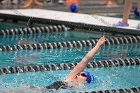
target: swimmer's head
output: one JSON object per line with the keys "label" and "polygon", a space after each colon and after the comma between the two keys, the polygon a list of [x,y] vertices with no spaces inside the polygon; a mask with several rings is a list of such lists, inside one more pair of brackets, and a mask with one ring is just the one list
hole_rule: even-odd
{"label": "swimmer's head", "polygon": [[94,80],[94,76],[92,75],[87,71],[84,71],[80,73],[77,75],[77,81],[86,81],[88,83],[92,83],[90,82]]}
{"label": "swimmer's head", "polygon": [[90,82],[94,80],[94,76],[92,75],[87,71],[83,71],[85,74],[87,78],[87,80],[86,78],[87,83],[92,83]]}

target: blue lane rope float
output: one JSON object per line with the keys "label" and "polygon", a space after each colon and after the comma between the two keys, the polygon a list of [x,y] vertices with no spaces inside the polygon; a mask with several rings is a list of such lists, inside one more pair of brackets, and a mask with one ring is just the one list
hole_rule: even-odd
{"label": "blue lane rope float", "polygon": [[[11,45],[4,46],[0,46],[0,51],[8,51],[23,50],[31,50],[46,49],[50,49],[61,48],[65,48],[69,47],[67,48],[79,47],[94,46],[95,46],[95,45],[98,40],[99,39],[94,39],[96,40],[86,40],[76,41],[60,42],[44,43],[27,44],[17,45],[9,46]],[[106,43],[104,44],[107,45],[114,45],[125,44],[136,43],[140,43],[140,36],[124,36],[122,37],[115,37],[107,39]]]}
{"label": "blue lane rope float", "polygon": [[[62,63],[52,64],[36,65],[27,65],[23,66],[11,67],[0,68],[0,74],[9,74],[16,73],[31,72],[43,71],[58,70],[69,70],[74,68],[78,63],[74,62],[76,63]],[[105,60],[101,61],[91,62],[87,64],[87,68],[97,68],[106,67],[121,66],[127,66],[136,65],[140,65],[140,58],[138,57],[134,58],[122,58],[110,60]]]}

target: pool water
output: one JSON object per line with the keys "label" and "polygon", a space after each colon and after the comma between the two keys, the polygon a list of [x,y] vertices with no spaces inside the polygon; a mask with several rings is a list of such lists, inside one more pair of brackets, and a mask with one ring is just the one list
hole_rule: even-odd
{"label": "pool water", "polygon": [[87,40],[96,39],[100,37],[101,37],[102,34],[93,32],[89,33],[89,32],[71,31],[66,31],[64,32],[47,33],[42,33],[32,34],[16,35],[0,36],[1,39],[0,44],[1,45],[14,45],[27,43],[29,44],[36,43],[40,43],[55,42],[63,42],[68,41],[83,40]]}
{"label": "pool water", "polygon": [[[127,66],[123,67],[119,66],[120,67],[111,67],[95,68],[85,69],[93,74],[95,78],[95,81],[91,81],[93,82],[90,84],[84,84],[86,85],[78,88],[80,89],[71,89],[71,91],[87,91],[104,90],[116,89],[125,88],[139,87],[140,85],[140,67],[138,66]],[[8,88],[14,88],[18,87],[22,89],[23,86],[31,85],[34,86],[46,86],[58,80],[64,80],[67,75],[70,71],[71,70],[56,70],[58,71],[53,71],[35,72],[31,72],[16,74],[14,74],[0,75],[0,87],[1,89]],[[57,92],[61,91],[63,90],[59,90]],[[26,91],[25,89],[24,91]],[[65,91],[67,91],[66,89]],[[27,91],[26,93],[28,93]],[[61,74],[62,73],[64,74]]]}
{"label": "pool water", "polygon": [[14,22],[10,23],[12,22],[0,22],[0,29],[9,29],[18,28],[27,27],[26,24],[20,23],[22,24],[16,23],[12,23]]}
{"label": "pool water", "polygon": [[[28,50],[10,51],[6,51],[4,52],[0,51],[0,68],[9,67],[21,66],[26,65],[36,65],[62,63],[70,63],[79,62],[86,54],[92,47],[78,47],[76,48],[66,48],[56,49],[34,50]],[[85,69],[92,73],[95,77],[95,81],[94,81],[90,84],[85,84],[85,86],[82,86],[77,89],[73,89],[69,90],[70,89],[54,91],[57,93],[66,93],[66,91],[74,91],[72,92],[79,91],[88,91],[105,90],[125,88],[139,87],[140,85],[140,66],[120,66],[116,67],[109,67],[95,68],[91,68]],[[13,93],[17,92],[19,93],[23,92],[24,93],[36,93],[37,91],[43,93],[43,92],[48,93],[48,89],[47,91],[40,87],[46,86],[58,80],[64,80],[70,71],[71,70],[58,70],[54,71],[31,72],[12,74],[1,74],[0,77],[0,92],[5,92],[5,91]],[[34,34],[14,35],[0,36],[1,40],[0,41],[0,46],[5,45],[14,45],[27,43],[27,42],[31,44],[34,43],[38,43],[59,42],[72,41],[81,40],[85,40],[96,39],[102,36],[103,33],[88,32],[76,31],[72,30],[74,31],[70,31],[51,33],[42,33]],[[135,44],[117,45],[112,45],[108,46],[106,45],[102,46],[98,52],[91,61],[106,60],[117,58],[135,57],[139,57],[140,55],[140,43]],[[1,22],[0,29],[10,28],[14,28],[25,27],[25,24],[13,24]],[[30,86],[38,86],[41,88],[34,88],[30,88]],[[108,38],[112,37],[111,35],[107,35]]]}
{"label": "pool water", "polygon": [[[37,50],[26,50],[14,51],[0,52],[0,57],[1,55],[0,62],[0,68],[5,67],[11,66],[26,65],[31,65],[35,64],[35,65],[39,64],[54,63],[64,63],[79,62],[86,54],[92,47],[85,47],[81,48],[77,47],[79,48],[69,48],[55,49]],[[134,57],[139,57],[140,55],[140,43],[136,43],[138,44],[119,45],[106,46],[102,46],[98,52],[94,57],[92,60],[96,61],[99,60],[106,60],[116,58]]]}

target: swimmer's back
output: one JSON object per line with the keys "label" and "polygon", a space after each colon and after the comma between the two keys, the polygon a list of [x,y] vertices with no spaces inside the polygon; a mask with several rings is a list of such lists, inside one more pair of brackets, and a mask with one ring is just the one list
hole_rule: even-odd
{"label": "swimmer's back", "polygon": [[50,85],[45,87],[47,89],[56,89],[56,90],[60,89],[64,89],[69,88],[68,83],[63,81],[57,81],[55,82]]}

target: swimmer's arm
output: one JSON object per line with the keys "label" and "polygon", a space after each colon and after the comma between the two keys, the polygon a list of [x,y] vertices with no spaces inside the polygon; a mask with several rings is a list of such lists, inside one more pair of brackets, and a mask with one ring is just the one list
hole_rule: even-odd
{"label": "swimmer's arm", "polygon": [[105,41],[105,37],[101,37],[98,41],[94,48],[91,49],[81,61],[82,62],[79,62],[76,66],[71,72],[68,76],[66,80],[66,81],[70,81],[70,80],[75,78],[78,73],[82,72],[87,64],[92,58],[96,53],[100,47],[102,45],[103,45],[106,40]]}

